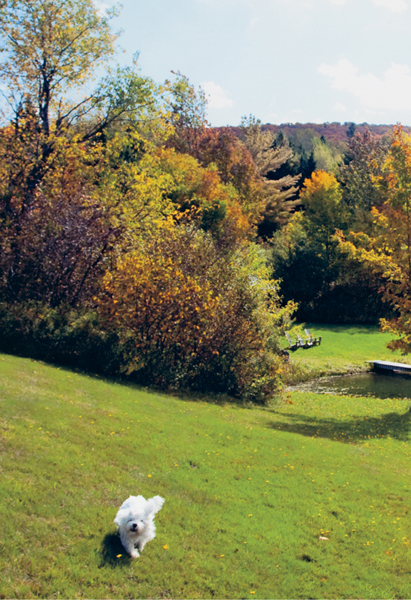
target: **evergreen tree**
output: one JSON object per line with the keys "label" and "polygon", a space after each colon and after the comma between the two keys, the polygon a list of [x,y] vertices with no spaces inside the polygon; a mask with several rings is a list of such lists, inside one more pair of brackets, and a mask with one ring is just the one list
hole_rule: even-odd
{"label": "evergreen tree", "polygon": [[244,133],[244,142],[254,161],[263,183],[263,192],[265,203],[265,209],[263,213],[263,220],[259,228],[259,234],[265,237],[271,237],[272,233],[281,225],[287,223],[300,200],[296,198],[298,181],[300,176],[287,175],[279,178],[274,178],[280,167],[293,158],[293,152],[288,143],[284,140],[282,144],[278,145],[279,141],[272,132],[262,130],[260,121],[254,117],[242,118],[241,126]]}
{"label": "evergreen tree", "polygon": [[301,176],[300,187],[302,187],[306,179],[309,179],[317,168],[316,162],[314,158],[314,153],[312,152],[308,155],[306,151],[302,149],[300,158],[299,169],[300,173],[301,171]]}
{"label": "evergreen tree", "polygon": [[356,130],[356,126],[355,123],[351,122],[348,124],[348,128],[346,134],[349,139],[351,139],[354,135]]}

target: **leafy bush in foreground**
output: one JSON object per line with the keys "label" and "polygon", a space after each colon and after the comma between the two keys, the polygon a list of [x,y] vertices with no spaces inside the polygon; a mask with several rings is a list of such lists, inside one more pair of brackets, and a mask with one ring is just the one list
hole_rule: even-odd
{"label": "leafy bush in foreground", "polygon": [[280,385],[281,361],[277,353],[276,334],[280,322],[289,318],[293,304],[281,310],[275,286],[265,277],[260,250],[251,245],[239,246],[229,254],[219,251],[209,234],[188,225],[178,227],[163,227],[139,249],[119,260],[115,268],[106,274],[103,293],[98,300],[98,310],[103,328],[118,335],[122,356],[122,369],[140,382],[150,381],[160,386],[187,387],[201,391],[224,392],[263,403]]}

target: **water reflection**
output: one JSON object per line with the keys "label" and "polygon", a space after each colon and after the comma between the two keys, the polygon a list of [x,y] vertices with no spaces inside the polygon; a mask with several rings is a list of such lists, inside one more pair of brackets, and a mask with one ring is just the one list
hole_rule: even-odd
{"label": "water reflection", "polygon": [[372,396],[384,399],[387,398],[394,398],[411,399],[411,376],[395,374],[391,375],[383,375],[370,372],[361,374],[325,378],[298,385],[294,389],[319,393],[342,394],[362,396],[368,397]]}

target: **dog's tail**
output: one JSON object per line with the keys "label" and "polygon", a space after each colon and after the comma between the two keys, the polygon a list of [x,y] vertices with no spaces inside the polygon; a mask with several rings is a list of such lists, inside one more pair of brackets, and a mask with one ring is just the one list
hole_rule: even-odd
{"label": "dog's tail", "polygon": [[163,498],[159,496],[155,496],[147,501],[147,512],[155,514],[156,513],[161,509],[165,501],[164,498]]}

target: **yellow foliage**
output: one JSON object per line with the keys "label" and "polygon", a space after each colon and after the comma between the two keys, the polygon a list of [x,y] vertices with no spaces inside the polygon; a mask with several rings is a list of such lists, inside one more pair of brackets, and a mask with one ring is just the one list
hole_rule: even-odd
{"label": "yellow foliage", "polygon": [[302,197],[305,198],[309,197],[315,194],[325,194],[330,192],[334,192],[338,189],[339,185],[334,175],[323,171],[319,170],[312,173],[311,179],[305,179],[304,184],[304,189],[302,193]]}
{"label": "yellow foliage", "polygon": [[394,131],[393,140],[380,177],[374,179],[374,184],[379,186],[385,193],[386,199],[380,210],[372,208],[373,230],[368,236],[363,232],[355,234],[351,232],[348,241],[339,233],[340,246],[349,256],[367,265],[374,272],[382,276],[381,288],[384,300],[394,308],[398,316],[391,319],[382,319],[381,323],[382,329],[401,337],[388,346],[393,349],[399,348],[406,353],[411,352],[411,326],[409,316],[411,312],[411,136],[403,132],[401,126],[397,126]]}
{"label": "yellow foliage", "polygon": [[255,397],[267,395],[277,385],[280,371],[280,360],[271,350],[279,326],[290,317],[294,304],[280,307],[277,289],[279,284],[269,279],[269,271],[259,247],[244,243],[230,256],[219,251],[209,235],[189,224],[177,225],[171,217],[162,223],[149,239],[145,239],[138,248],[118,259],[117,264],[105,275],[102,293],[97,300],[98,310],[104,326],[119,335],[124,348],[124,365],[141,379],[146,372],[150,380],[162,385],[179,380],[197,386],[242,395],[246,388],[253,388]]}

